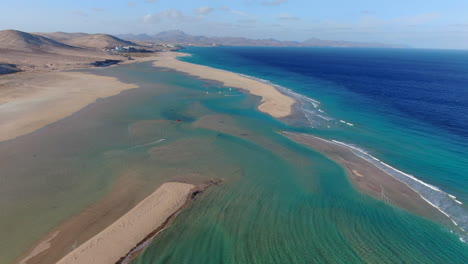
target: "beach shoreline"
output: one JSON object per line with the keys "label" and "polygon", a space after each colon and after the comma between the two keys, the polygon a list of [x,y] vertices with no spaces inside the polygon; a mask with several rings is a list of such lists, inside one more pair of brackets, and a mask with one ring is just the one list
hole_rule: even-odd
{"label": "beach shoreline", "polygon": [[[99,98],[104,98],[116,95],[125,90],[139,88],[134,84],[124,83],[114,77],[103,76],[92,73],[57,71],[48,71],[44,72],[22,72],[0,76],[0,141],[10,140],[20,136],[28,134],[71,115],[93,103]],[[295,100],[277,90],[274,86],[231,72],[181,61],[177,57],[189,56],[189,54],[176,52],[161,52],[151,56],[143,57],[130,61],[126,61],[120,64],[129,64],[152,61],[154,67],[167,68],[203,79],[221,82],[224,86],[236,88],[260,97],[261,101],[258,110],[276,118],[282,118],[293,115]]]}
{"label": "beach shoreline", "polygon": [[190,63],[179,60],[178,57],[190,56],[190,54],[175,52],[158,53],[159,56],[149,58],[145,60],[153,60],[153,67],[167,68],[203,79],[222,82],[223,86],[235,88],[243,90],[250,94],[261,97],[261,102],[257,110],[276,118],[283,118],[291,115],[293,111],[293,106],[296,102],[294,99],[278,91],[274,86],[228,71],[212,68],[207,66]]}

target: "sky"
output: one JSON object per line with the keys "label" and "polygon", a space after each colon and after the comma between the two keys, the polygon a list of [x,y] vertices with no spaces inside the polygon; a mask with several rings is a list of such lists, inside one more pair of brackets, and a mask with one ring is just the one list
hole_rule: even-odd
{"label": "sky", "polygon": [[296,0],[113,0],[0,0],[0,29],[14,29],[30,32],[53,32],[57,31],[114,34],[139,33],[154,34],[162,31],[179,29],[189,34],[213,36],[237,36],[253,38],[271,38],[286,40],[302,41],[311,38],[396,44],[404,44],[417,48],[468,49],[468,0]]}

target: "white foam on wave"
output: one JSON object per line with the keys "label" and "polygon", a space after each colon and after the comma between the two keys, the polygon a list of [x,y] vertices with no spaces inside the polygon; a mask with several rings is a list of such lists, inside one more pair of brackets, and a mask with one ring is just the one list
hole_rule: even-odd
{"label": "white foam on wave", "polygon": [[167,139],[164,138],[160,139],[156,141],[140,145],[133,146],[132,148],[138,148],[147,146],[157,144],[161,142],[166,140]]}
{"label": "white foam on wave", "polygon": [[462,206],[463,203],[457,200],[455,196],[445,192],[439,188],[423,181],[410,174],[404,172],[386,163],[371,155],[363,149],[350,144],[335,140],[327,140],[316,137],[315,138],[334,144],[342,146],[350,150],[359,157],[371,163],[379,169],[403,183],[416,192],[422,199],[448,217],[453,224],[459,228],[461,232],[457,232],[461,241],[466,242],[468,238],[466,231],[468,228],[468,215]]}
{"label": "white foam on wave", "polygon": [[[267,80],[246,75],[242,74],[239,74],[240,76],[258,81],[272,86],[280,92],[289,96],[296,100],[299,104],[298,108],[303,114],[309,122],[308,125],[313,128],[331,128],[334,122],[336,122],[334,117],[330,117],[323,109],[320,109],[321,102],[312,98],[306,96],[298,93],[290,89],[280,85],[275,84]],[[348,122],[348,125],[352,126],[354,125]]]}
{"label": "white foam on wave", "polygon": [[[455,232],[459,237],[460,241],[466,243],[468,240],[468,233],[465,231],[468,230],[468,215],[462,206],[461,202],[457,200],[455,196],[445,192],[434,186],[418,179],[414,176],[397,169],[371,155],[365,150],[359,147],[336,140],[329,140],[314,136],[313,135],[303,134],[305,136],[309,136],[322,141],[344,147],[350,150],[357,156],[369,162],[384,172],[406,185],[417,193],[425,201],[443,214],[459,229]],[[288,133],[285,130],[284,133]]]}

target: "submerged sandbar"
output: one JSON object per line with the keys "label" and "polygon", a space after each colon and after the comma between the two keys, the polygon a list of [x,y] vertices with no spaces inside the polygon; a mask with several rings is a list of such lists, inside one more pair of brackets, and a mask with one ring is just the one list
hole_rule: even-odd
{"label": "submerged sandbar", "polygon": [[283,132],[282,134],[294,141],[309,147],[325,155],[342,166],[345,169],[346,173],[353,184],[358,190],[380,200],[407,210],[424,217],[449,224],[451,224],[448,218],[443,215],[434,207],[426,201],[415,191],[402,182],[394,178],[367,161],[354,154],[351,150],[345,147],[311,135],[297,133]]}

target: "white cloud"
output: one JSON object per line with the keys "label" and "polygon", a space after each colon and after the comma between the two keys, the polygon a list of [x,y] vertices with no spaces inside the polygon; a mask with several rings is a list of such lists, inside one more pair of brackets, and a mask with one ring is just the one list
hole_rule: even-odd
{"label": "white cloud", "polygon": [[186,16],[181,12],[180,11],[175,9],[170,8],[165,10],[164,11],[153,14],[148,14],[143,17],[143,22],[146,24],[155,24],[160,22],[164,20],[171,20],[177,22],[193,21],[195,19],[194,17]]}
{"label": "white cloud", "polygon": [[164,11],[159,13],[159,14],[162,18],[166,18],[171,19],[178,20],[184,17],[184,15],[180,11],[175,9],[169,8]]}
{"label": "white cloud", "polygon": [[136,5],[136,3],[134,2],[128,2],[128,6],[131,7],[135,7]]}
{"label": "white cloud", "polygon": [[201,7],[193,9],[193,12],[198,15],[201,16],[205,16],[212,12],[214,9],[211,7]]}
{"label": "white cloud", "polygon": [[231,13],[241,16],[251,16],[247,13],[242,11],[236,10],[230,10]]}
{"label": "white cloud", "polygon": [[288,2],[288,0],[273,0],[269,1],[267,0],[262,2],[262,5],[267,6],[276,6],[281,4],[284,3]]}
{"label": "white cloud", "polygon": [[92,10],[97,12],[101,12],[106,11],[102,8],[92,8]]}
{"label": "white cloud", "polygon": [[153,24],[158,23],[162,20],[156,15],[152,14],[148,14],[143,17],[143,22],[146,24]]}
{"label": "white cloud", "polygon": [[288,21],[300,20],[300,18],[296,16],[295,16],[285,13],[278,15],[278,17],[277,17],[279,20]]}

